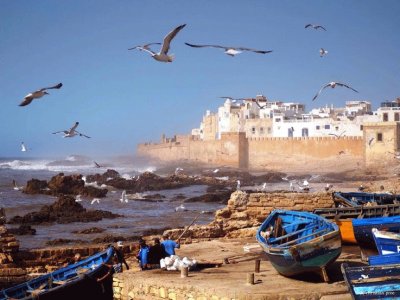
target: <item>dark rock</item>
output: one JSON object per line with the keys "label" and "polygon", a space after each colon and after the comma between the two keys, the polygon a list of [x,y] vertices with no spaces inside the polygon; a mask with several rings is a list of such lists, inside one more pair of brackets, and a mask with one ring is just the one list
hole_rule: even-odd
{"label": "dark rock", "polygon": [[74,231],[71,233],[78,234],[88,234],[101,233],[105,231],[105,229],[96,227],[94,227],[90,228],[76,231]]}
{"label": "dark rock", "polygon": [[121,236],[106,235],[106,236],[98,238],[93,239],[92,242],[93,243],[115,243],[119,241],[126,241],[127,239],[125,237]]}
{"label": "dark rock", "polygon": [[23,192],[27,194],[51,194],[47,191],[48,185],[46,180],[44,180],[32,179],[28,181],[26,186],[24,187]]}
{"label": "dark rock", "polygon": [[61,239],[56,239],[48,241],[47,240],[45,244],[48,246],[55,246],[69,244],[75,244],[80,243],[82,244],[87,243],[87,242],[83,240],[79,240],[65,239],[59,238]]}
{"label": "dark rock", "polygon": [[10,228],[9,227],[8,232],[15,235],[35,235],[36,233],[36,229],[33,228],[29,225],[22,224],[17,228]]}
{"label": "dark rock", "polygon": [[121,216],[107,211],[97,210],[93,211],[93,210],[88,211],[71,196],[60,196],[57,201],[50,205],[44,205],[39,212],[31,212],[22,217],[18,216],[13,217],[9,222],[11,224],[34,224],[51,223],[55,222],[60,223],[83,222],[89,222],[98,221],[104,218],[115,218]]}
{"label": "dark rock", "polygon": [[210,193],[203,195],[195,197],[190,198],[185,200],[184,202],[203,202],[207,203],[211,202],[216,203],[227,204],[231,194],[231,191],[224,191],[226,192],[214,193]]}

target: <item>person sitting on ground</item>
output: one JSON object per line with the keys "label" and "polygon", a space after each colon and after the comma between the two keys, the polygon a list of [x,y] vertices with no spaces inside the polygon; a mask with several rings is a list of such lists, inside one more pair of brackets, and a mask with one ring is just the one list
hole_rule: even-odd
{"label": "person sitting on ground", "polygon": [[160,262],[160,260],[167,256],[164,249],[161,245],[160,240],[159,238],[154,238],[154,243],[153,245],[149,247],[148,259],[148,263],[154,267],[159,268]]}
{"label": "person sitting on ground", "polygon": [[138,262],[139,260],[139,265],[142,271],[143,270],[148,269],[148,256],[149,248],[146,244],[146,242],[142,239],[139,240],[139,245],[140,249],[138,254],[137,256]]}
{"label": "person sitting on ground", "polygon": [[163,237],[163,241],[161,244],[167,256],[175,255],[175,248],[180,248],[179,239],[176,242],[170,239],[170,237],[168,234],[164,234]]}
{"label": "person sitting on ground", "polygon": [[115,250],[114,254],[117,259],[117,264],[120,264],[120,272],[124,271],[123,270],[122,265],[123,263],[128,271],[129,270],[129,266],[126,261],[123,254],[123,245],[122,241],[118,241],[117,243],[117,247],[113,249]]}

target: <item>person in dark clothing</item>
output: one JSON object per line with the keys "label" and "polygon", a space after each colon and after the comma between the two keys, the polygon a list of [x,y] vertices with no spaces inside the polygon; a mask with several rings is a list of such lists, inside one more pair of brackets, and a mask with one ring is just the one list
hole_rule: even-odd
{"label": "person in dark clothing", "polygon": [[120,240],[118,243],[117,241],[117,247],[114,248],[115,252],[115,256],[117,261],[117,269],[119,269],[118,266],[119,264],[120,268],[120,272],[122,272],[123,269],[122,266],[123,263],[128,271],[129,269],[129,267],[124,257],[122,247],[123,249],[123,244]]}
{"label": "person in dark clothing", "polygon": [[161,245],[160,240],[159,238],[155,238],[154,241],[154,245],[150,246],[148,256],[148,263],[152,265],[154,266],[152,267],[159,267],[160,263],[160,260],[166,257],[167,255],[164,250],[164,249]]}

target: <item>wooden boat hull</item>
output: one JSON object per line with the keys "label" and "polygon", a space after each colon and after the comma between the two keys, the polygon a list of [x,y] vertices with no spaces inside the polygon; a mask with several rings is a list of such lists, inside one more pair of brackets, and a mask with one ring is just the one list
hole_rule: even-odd
{"label": "wooden boat hull", "polygon": [[13,287],[0,291],[0,300],[13,299],[55,299],[59,300],[74,299],[86,299],[88,296],[91,299],[112,299],[112,276],[107,276],[101,282],[97,281],[109,272],[110,267],[106,265],[112,258],[114,251],[112,246],[105,251],[94,255],[73,265],[52,272]]}
{"label": "wooden boat hull", "polygon": [[398,233],[400,232],[400,216],[393,216],[391,217],[370,218],[366,219],[354,219],[352,220],[354,235],[358,243],[361,247],[374,248],[376,247],[372,232],[372,228],[376,228],[380,230],[385,230],[393,232]]}
{"label": "wooden boat hull", "polygon": [[400,234],[391,232],[389,231],[381,231],[376,228],[372,228],[372,234],[377,248],[380,255],[385,255],[399,253],[400,251]]}
{"label": "wooden boat hull", "polygon": [[[256,238],[262,247],[269,260],[276,270],[281,274],[289,277],[306,272],[322,272],[325,280],[324,268],[329,264],[338,258],[341,252],[341,240],[339,230],[336,224],[330,222],[323,218],[311,213],[279,210],[275,210],[271,214],[263,223],[258,230]],[[309,234],[311,237],[303,242],[301,237],[296,239],[302,241],[298,243],[294,243],[289,234],[289,240],[281,244],[274,244],[279,238],[266,238],[263,236],[267,228],[280,217],[284,219],[288,215],[294,218],[292,222],[288,221],[286,226],[293,226],[292,228],[287,227],[288,232],[295,233],[307,229],[308,225],[320,222],[322,227],[313,228],[312,231],[318,232],[321,228],[325,228],[326,232],[314,236]],[[304,229],[300,229],[293,224],[299,224],[302,217],[305,217]]]}
{"label": "wooden boat hull", "polygon": [[400,299],[400,265],[374,266],[350,267],[346,264],[342,264],[341,269],[346,283],[353,299]]}
{"label": "wooden boat hull", "polygon": [[374,266],[381,265],[385,265],[400,264],[400,253],[392,253],[394,254],[378,255],[370,256],[368,257],[368,261],[369,265]]}
{"label": "wooden boat hull", "polygon": [[400,202],[400,195],[395,195],[384,193],[374,193],[352,192],[335,192],[332,196],[336,206],[342,205],[340,206],[351,207],[360,206],[364,205],[368,203],[373,203],[378,205],[393,204]]}
{"label": "wooden boat hull", "polygon": [[344,219],[340,220],[337,220],[334,222],[338,225],[340,232],[342,242],[348,244],[357,244],[357,241],[354,234],[353,228],[352,219]]}

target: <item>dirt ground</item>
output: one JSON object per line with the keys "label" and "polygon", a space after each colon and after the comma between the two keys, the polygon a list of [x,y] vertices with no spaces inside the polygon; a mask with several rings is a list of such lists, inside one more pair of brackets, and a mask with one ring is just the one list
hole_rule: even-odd
{"label": "dirt ground", "polygon": [[[220,239],[198,242],[182,246],[177,251],[178,256],[197,260],[202,270],[190,271],[188,278],[181,278],[179,271],[167,271],[158,269],[143,271],[138,270],[136,261],[130,259],[131,270],[118,274],[118,278],[123,279],[125,285],[128,289],[136,284],[141,283],[150,285],[154,284],[170,288],[188,287],[203,291],[211,291],[215,294],[235,299],[320,299],[329,300],[338,299],[345,300],[351,298],[340,270],[341,263],[348,262],[353,265],[361,265],[361,259],[359,248],[355,246],[344,246],[341,255],[338,260],[328,267],[327,271],[330,279],[330,283],[324,283],[320,275],[312,273],[299,276],[295,278],[287,278],[278,274],[271,264],[262,254],[245,252],[243,246],[247,244],[258,245],[254,238],[248,239]],[[255,274],[255,285],[246,284],[248,273],[254,273],[256,258],[262,258],[260,272]],[[223,263],[227,259],[229,263]],[[216,263],[220,266],[212,266]]]}

